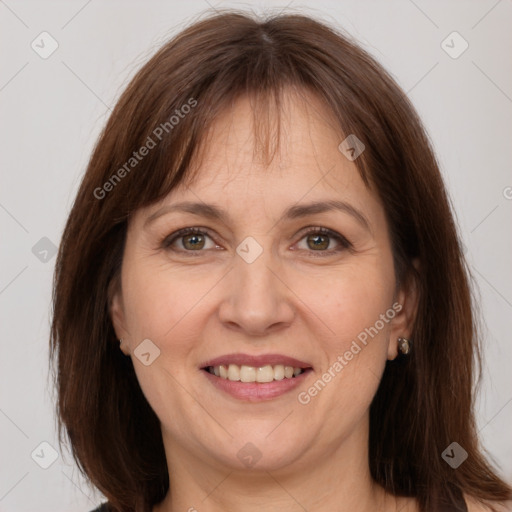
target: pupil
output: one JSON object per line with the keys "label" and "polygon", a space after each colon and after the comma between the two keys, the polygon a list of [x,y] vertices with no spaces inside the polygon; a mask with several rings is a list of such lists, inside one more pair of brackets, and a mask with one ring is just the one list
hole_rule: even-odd
{"label": "pupil", "polygon": [[323,249],[327,248],[328,244],[328,241],[326,236],[322,235],[311,235],[310,239],[308,240],[313,242],[313,244],[312,248],[318,249],[319,248],[323,248]]}
{"label": "pupil", "polygon": [[193,234],[194,235],[189,235],[185,237],[185,246],[189,245],[189,248],[195,249],[200,248],[204,245],[204,240],[202,236],[201,235]]}

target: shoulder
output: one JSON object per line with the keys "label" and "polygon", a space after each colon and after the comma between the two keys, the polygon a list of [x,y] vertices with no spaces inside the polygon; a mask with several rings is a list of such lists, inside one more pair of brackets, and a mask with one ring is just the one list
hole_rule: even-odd
{"label": "shoulder", "polygon": [[482,503],[467,495],[464,496],[467,506],[468,512],[490,512],[492,509],[496,512],[512,512],[512,502],[492,502]]}

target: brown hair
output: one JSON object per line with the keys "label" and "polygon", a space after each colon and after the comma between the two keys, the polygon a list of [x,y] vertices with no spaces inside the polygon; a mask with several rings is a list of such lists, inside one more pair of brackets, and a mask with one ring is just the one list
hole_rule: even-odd
{"label": "brown hair", "polygon": [[[58,394],[59,441],[65,427],[77,465],[106,496],[115,511],[146,511],[163,499],[170,485],[159,421],[140,389],[130,358],[120,352],[109,314],[111,292],[119,275],[127,226],[131,213],[166,196],[177,185],[188,178],[215,116],[240,96],[249,95],[257,107],[254,118],[264,123],[271,108],[278,108],[285,87],[314,92],[333,114],[340,137],[355,133],[367,148],[355,162],[364,182],[379,195],[387,216],[398,279],[415,279],[420,301],[413,331],[414,349],[410,357],[388,362],[370,411],[370,467],[373,478],[391,493],[416,497],[422,511],[439,509],[443,503],[453,507],[463,492],[482,501],[511,499],[511,490],[488,465],[479,448],[473,410],[473,386],[479,351],[467,270],[447,196],[430,143],[410,101],[386,71],[354,42],[334,29],[303,15],[281,15],[262,20],[232,10],[197,22],[164,45],[135,76],[116,105],[96,145],[64,231],[58,255],[54,285],[51,351]],[[440,457],[444,449],[455,440],[468,452],[468,460],[454,470]],[[134,160],[134,152],[151,142],[156,142],[146,156]],[[413,258],[421,262],[417,271],[412,264]]]}

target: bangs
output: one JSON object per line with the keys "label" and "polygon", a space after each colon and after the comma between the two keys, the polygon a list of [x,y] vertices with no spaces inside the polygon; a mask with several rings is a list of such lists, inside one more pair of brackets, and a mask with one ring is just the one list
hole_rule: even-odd
{"label": "bangs", "polygon": [[[249,26],[242,43],[235,30],[231,37],[208,49],[213,57],[205,60],[204,68],[199,70],[186,59],[166,69],[161,65],[169,60],[163,54],[179,53],[180,36],[161,50],[134,79],[115,107],[104,133],[111,160],[108,166],[101,162],[104,172],[95,168],[96,187],[102,188],[105,183],[112,183],[112,190],[108,195],[119,195],[117,218],[125,218],[139,208],[146,207],[163,199],[179,184],[191,184],[202,162],[216,119],[230,111],[238,100],[247,97],[252,108],[254,136],[254,160],[264,168],[269,166],[281,146],[281,119],[285,106],[285,95],[312,107],[307,95],[316,96],[325,107],[325,111],[318,113],[339,137],[340,142],[349,134],[354,133],[371,146],[370,132],[379,126],[361,103],[361,90],[356,94],[354,83],[345,81],[325,62],[313,53],[306,58],[303,54],[307,47],[295,48],[301,43],[288,40],[277,31],[272,37],[273,25],[258,27],[244,18],[236,20]],[[370,186],[370,167],[364,154],[354,162],[365,184]],[[134,155],[144,148],[149,148],[143,159],[134,161]],[[158,60],[161,68],[157,74],[150,71]],[[116,140],[108,134],[118,134]],[[348,52],[345,58],[354,58]],[[132,171],[130,162],[135,164]]]}

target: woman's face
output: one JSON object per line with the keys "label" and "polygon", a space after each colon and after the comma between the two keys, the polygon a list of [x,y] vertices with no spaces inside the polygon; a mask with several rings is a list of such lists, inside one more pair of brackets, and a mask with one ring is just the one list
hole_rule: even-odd
{"label": "woman's face", "polygon": [[[167,455],[171,465],[188,456],[216,466],[234,468],[255,467],[273,470],[292,464],[305,467],[348,446],[367,446],[368,410],[388,358],[396,357],[396,337],[408,335],[404,292],[396,288],[391,246],[383,209],[374,192],[365,187],[354,164],[338,148],[341,141],[332,128],[335,124],[320,102],[310,95],[306,103],[289,93],[282,118],[280,149],[268,168],[253,157],[254,138],[251,108],[247,99],[240,100],[217,121],[195,182],[176,189],[158,204],[136,212],[129,224],[121,276],[121,286],[112,303],[113,322],[126,354],[130,354],[142,390],[160,420]],[[197,233],[176,233],[186,228],[195,228]]]}

